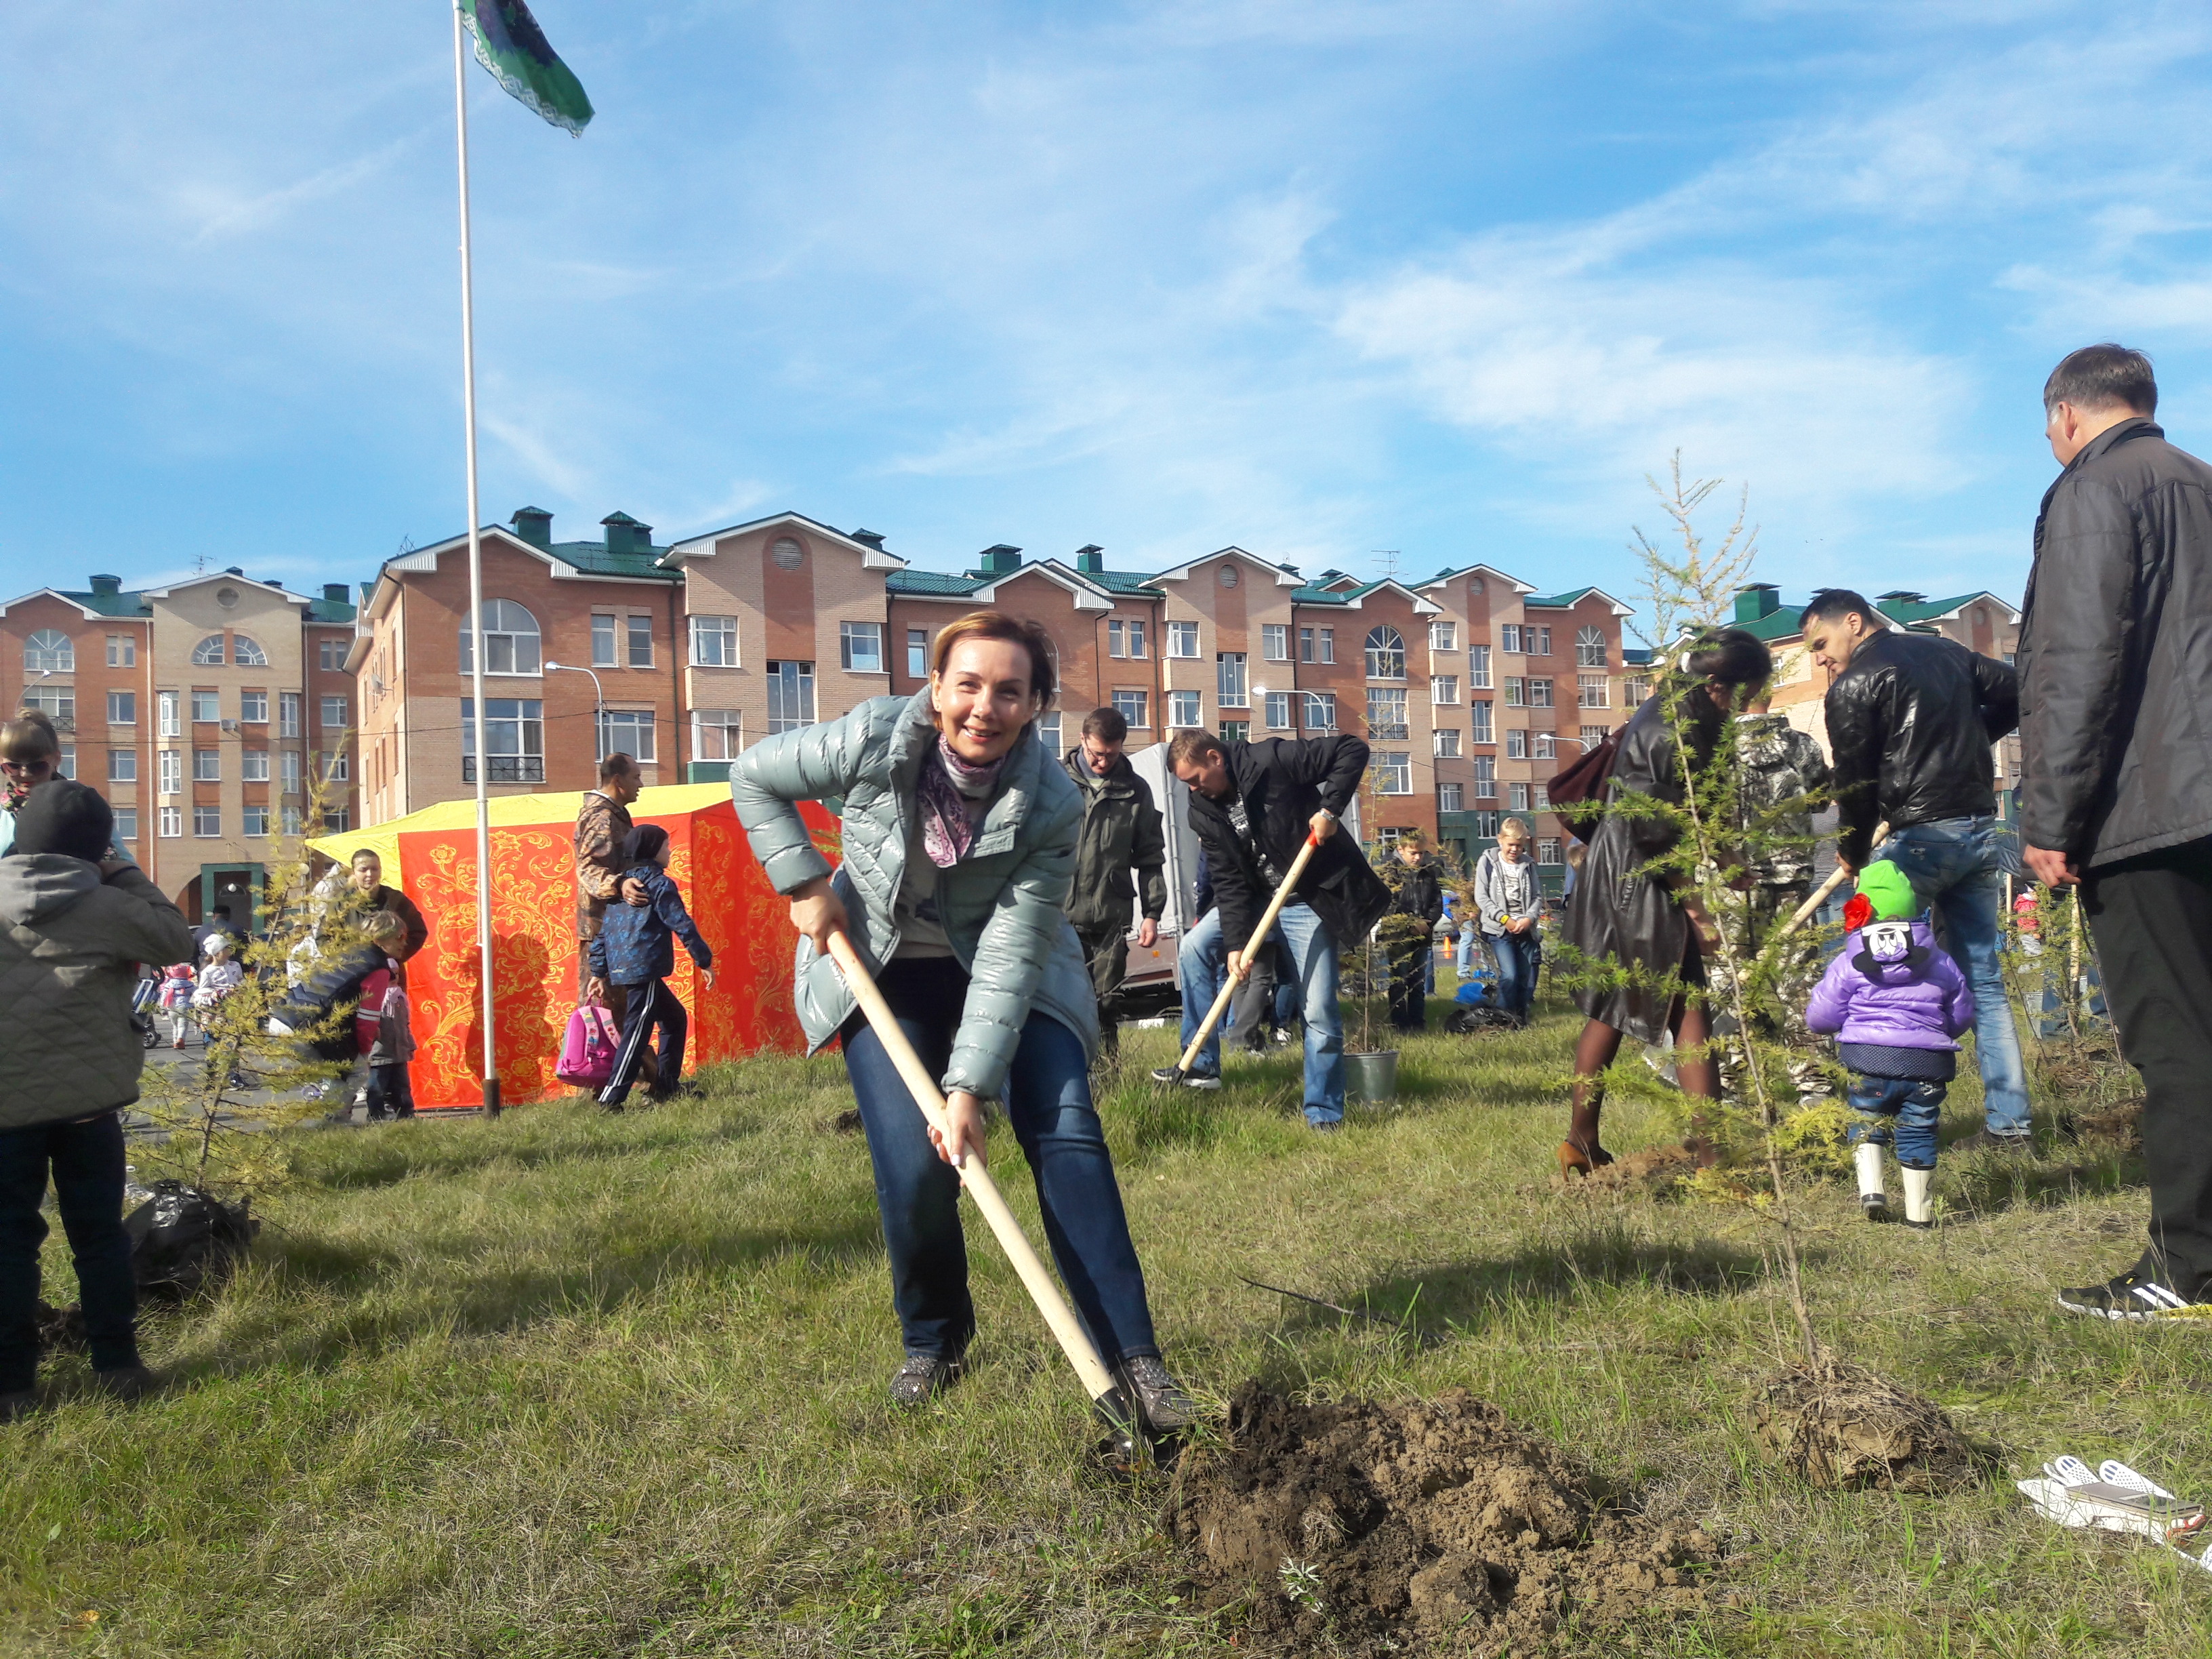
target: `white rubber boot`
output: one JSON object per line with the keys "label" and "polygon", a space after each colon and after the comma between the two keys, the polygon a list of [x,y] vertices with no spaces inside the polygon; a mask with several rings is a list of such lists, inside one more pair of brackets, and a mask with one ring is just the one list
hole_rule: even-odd
{"label": "white rubber boot", "polygon": [[1931,1228],[1935,1223],[1929,1194],[1934,1171],[1901,1168],[1905,1204],[1905,1221],[1908,1226],[1923,1230]]}
{"label": "white rubber boot", "polygon": [[1877,1221],[1887,1220],[1889,1216],[1889,1207],[1883,1183],[1882,1146],[1873,1140],[1862,1140],[1856,1149],[1855,1160],[1861,1203],[1867,1219]]}

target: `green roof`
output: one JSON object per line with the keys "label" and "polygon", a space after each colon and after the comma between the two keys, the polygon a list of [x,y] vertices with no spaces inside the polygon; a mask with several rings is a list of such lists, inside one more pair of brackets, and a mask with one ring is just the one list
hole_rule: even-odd
{"label": "green roof", "polygon": [[307,615],[310,621],[333,623],[349,623],[356,621],[356,607],[349,603],[325,598],[309,599]]}
{"label": "green roof", "polygon": [[1098,570],[1085,571],[1079,570],[1078,574],[1085,580],[1113,592],[1145,596],[1157,596],[1160,591],[1149,586],[1156,578],[1144,573]]}
{"label": "green roof", "polygon": [[671,550],[667,546],[652,546],[634,550],[611,553],[603,542],[559,542],[541,550],[588,574],[642,578],[668,582],[681,581],[681,571],[660,567],[656,561]]}
{"label": "green roof", "polygon": [[994,578],[960,574],[925,571],[909,568],[889,573],[886,577],[887,592],[937,597],[961,597],[972,594]]}
{"label": "green roof", "polygon": [[1902,625],[1909,626],[1945,615],[1982,596],[1980,591],[1933,601],[1901,599],[1886,596],[1874,599],[1873,604],[1886,616]]}
{"label": "green roof", "polygon": [[150,605],[141,592],[126,591],[111,593],[67,590],[52,590],[63,598],[99,615],[117,617],[145,617],[152,615]]}
{"label": "green roof", "polygon": [[1525,597],[1522,601],[1523,608],[1571,608],[1583,598],[1595,591],[1595,586],[1587,586],[1560,594],[1548,597],[1536,596]]}

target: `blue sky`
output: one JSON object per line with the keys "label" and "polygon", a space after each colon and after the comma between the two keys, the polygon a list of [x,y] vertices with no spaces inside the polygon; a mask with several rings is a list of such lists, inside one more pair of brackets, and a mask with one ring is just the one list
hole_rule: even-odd
{"label": "blue sky", "polygon": [[[1543,586],[1633,587],[1630,526],[1657,527],[1644,479],[1679,447],[1691,472],[1750,486],[1769,580],[2018,594],[2049,457],[2040,441],[2039,382],[2065,349],[2112,335],[2154,353],[2177,442],[2212,448],[2210,19],[2201,7],[1972,3],[1512,3],[1175,0],[1157,6],[541,2],[537,15],[600,111],[580,141],[542,125],[471,64],[485,517],[534,501],[572,536],[621,507],[669,539],[784,507],[887,533],[893,550],[943,569],[1000,540],[1045,555],[1102,542],[1116,568],[1160,568],[1231,541],[1312,570],[1492,562]],[[402,544],[454,533],[462,520],[449,14],[434,3],[257,9],[16,0],[0,16],[0,586],[15,593],[102,568],[145,580],[210,562],[298,584],[363,577]]]}

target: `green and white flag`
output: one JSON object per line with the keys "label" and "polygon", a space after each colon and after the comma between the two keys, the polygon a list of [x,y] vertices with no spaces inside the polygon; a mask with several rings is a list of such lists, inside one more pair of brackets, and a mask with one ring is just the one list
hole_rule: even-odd
{"label": "green and white flag", "polygon": [[550,123],[579,136],[595,112],[579,80],[552,49],[524,0],[457,0],[460,13],[472,37],[476,58],[512,95]]}

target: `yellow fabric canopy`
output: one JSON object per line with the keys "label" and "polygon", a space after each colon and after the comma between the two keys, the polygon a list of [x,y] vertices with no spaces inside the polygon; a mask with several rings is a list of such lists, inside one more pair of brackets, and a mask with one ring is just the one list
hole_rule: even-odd
{"label": "yellow fabric canopy", "polygon": [[[356,852],[364,848],[375,852],[389,871],[398,869],[398,839],[401,834],[474,829],[476,805],[473,795],[442,802],[365,830],[324,836],[308,842],[314,849],[343,864]],[[580,810],[584,791],[495,796],[488,801],[489,823],[495,828],[574,822]],[[698,811],[730,799],[726,781],[645,787],[629,810],[636,820]]]}

